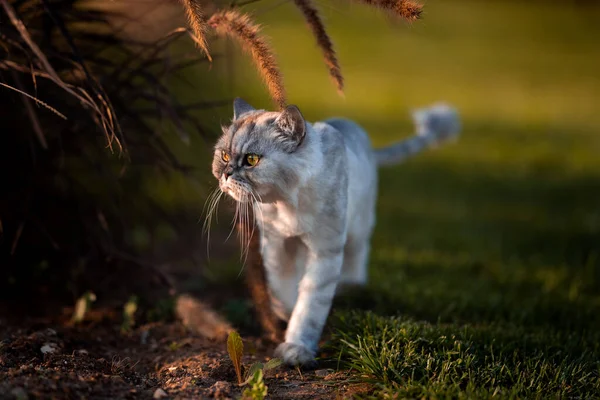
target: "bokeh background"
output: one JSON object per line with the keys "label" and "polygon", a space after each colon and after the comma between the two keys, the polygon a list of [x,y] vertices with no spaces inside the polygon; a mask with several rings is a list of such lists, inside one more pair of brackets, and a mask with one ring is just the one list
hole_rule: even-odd
{"label": "bokeh background", "polygon": [[[379,11],[349,1],[318,2],[335,43],[346,82],[345,97],[339,97],[330,81],[318,49],[299,12],[290,3],[260,2],[251,7],[278,55],[291,102],[298,105],[310,121],[341,115],[357,120],[369,133],[375,146],[383,146],[407,136],[413,131],[410,110],[439,101],[450,102],[460,111],[464,129],[458,143],[420,155],[400,166],[382,169],[377,223],[371,260],[371,280],[373,287],[397,297],[401,309],[429,319],[443,318],[549,320],[560,317],[564,323],[585,324],[598,311],[600,274],[598,261],[600,222],[599,137],[600,55],[596,49],[600,36],[599,9],[594,3],[486,1],[427,1],[423,20],[411,24],[395,21]],[[257,107],[274,107],[247,57],[234,47],[231,58],[216,60],[210,75],[198,70],[198,80],[216,77],[224,93],[245,98]],[[210,155],[198,156],[198,165],[208,165]],[[229,109],[217,123],[227,123]]]}
{"label": "bokeh background", "polygon": [[[317,1],[338,55],[346,83],[343,97],[334,88],[314,39],[303,18],[291,2],[257,1],[242,6],[262,27],[279,61],[290,103],[298,105],[310,122],[338,115],[354,119],[368,131],[376,148],[412,135],[411,110],[440,101],[451,103],[460,113],[464,131],[456,143],[419,155],[401,165],[381,170],[378,222],[373,240],[370,277],[375,300],[417,317],[430,319],[515,319],[549,323],[558,316],[567,324],[586,325],[600,306],[599,288],[600,177],[600,119],[600,54],[597,50],[600,9],[594,2],[427,1],[422,19],[410,24],[359,2],[341,1]],[[117,246],[125,245],[128,262],[150,265],[181,291],[205,291],[210,284],[241,285],[241,265],[235,239],[224,242],[230,229],[231,203],[222,202],[220,222],[211,226],[212,242],[202,232],[205,200],[217,184],[210,172],[212,145],[231,116],[231,98],[240,96],[258,108],[275,107],[251,60],[236,43],[211,36],[210,45],[215,61],[197,63],[157,79],[169,88],[181,104],[208,104],[189,111],[200,123],[186,126],[187,141],[165,116],[150,125],[187,170],[156,173],[151,166],[133,163],[119,185],[107,187],[98,175],[78,177],[103,202],[116,197],[117,218],[132,217],[117,224],[119,232]],[[122,15],[111,20],[124,38],[153,41],[186,23],[178,2],[125,1],[95,4]],[[56,279],[42,291],[47,298],[66,290],[73,302],[88,290],[104,293],[100,298],[124,302],[131,290],[120,272],[103,272],[101,264],[69,260],[71,270],[61,291],[52,289]],[[7,270],[8,288],[43,285],[55,274],[42,254],[31,270],[20,266]],[[182,37],[164,48],[168,56],[200,53],[188,37]],[[118,154],[106,152],[106,165],[127,164]],[[109,274],[103,281],[96,273],[84,280],[86,268]],[[12,231],[5,229],[5,244],[13,244]],[[239,301],[229,311],[243,315]],[[146,151],[131,147],[133,157]],[[131,271],[131,263],[116,270]]]}
{"label": "bokeh background", "polygon": [[[410,24],[355,1],[317,1],[336,49],[345,79],[344,96],[337,94],[313,37],[291,1],[261,0],[243,6],[264,29],[279,61],[290,103],[297,105],[310,122],[339,115],[353,119],[365,128],[377,148],[412,135],[411,110],[443,100],[460,112],[463,130],[457,142],[420,154],[400,165],[381,169],[377,224],[373,238],[368,287],[357,296],[342,299],[329,327],[330,349],[347,355],[355,369],[382,382],[384,390],[397,390],[401,381],[406,395],[491,395],[498,388],[518,397],[543,395],[584,396],[599,393],[600,249],[600,6],[593,1],[426,0],[422,19]],[[223,201],[209,241],[202,234],[205,201],[217,184],[210,172],[213,142],[231,118],[231,99],[241,97],[259,109],[274,106],[249,56],[234,42],[211,37],[209,43],[215,61],[195,63],[159,79],[182,104],[201,104],[187,111],[200,123],[184,125],[189,137],[186,141],[167,115],[151,126],[184,168],[157,172],[151,156],[145,166],[132,163],[112,187],[93,174],[80,176],[83,186],[116,212],[108,221],[122,250],[101,261],[93,252],[54,261],[32,247],[25,262],[5,268],[0,310],[14,315],[15,299],[33,296],[33,311],[58,309],[94,291],[98,303],[118,307],[135,297],[147,321],[173,317],[175,293],[189,292],[210,302],[238,328],[256,333],[250,303],[244,291],[239,251],[235,238],[226,239],[231,227],[232,202]],[[130,17],[118,20],[125,38],[155,40],[186,23],[179,2],[129,0],[97,4]],[[382,332],[396,332],[398,343],[420,349],[419,357],[386,348],[386,342],[347,352],[357,335],[377,339]],[[5,263],[12,263],[10,248],[19,227],[5,223],[12,211],[0,201],[0,225]],[[168,55],[201,54],[184,35],[164,49]],[[116,172],[127,161],[102,149],[96,163]],[[405,381],[390,373],[407,367],[422,374]],[[380,358],[369,367],[361,363],[370,347]],[[57,278],[56,265],[67,271]],[[369,310],[369,314],[352,314],[356,309]],[[104,137],[92,144],[101,149]],[[136,145],[129,148],[135,160]]]}

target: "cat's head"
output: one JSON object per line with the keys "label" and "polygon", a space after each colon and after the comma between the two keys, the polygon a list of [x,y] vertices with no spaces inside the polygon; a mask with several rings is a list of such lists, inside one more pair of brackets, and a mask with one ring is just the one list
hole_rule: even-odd
{"label": "cat's head", "polygon": [[307,125],[300,111],[296,106],[290,105],[280,112],[257,110],[238,97],[234,102],[234,114],[232,124],[223,128],[223,134],[216,143],[212,167],[213,174],[219,182],[220,189],[239,202],[247,202],[253,199],[263,202],[273,201],[297,185],[299,173],[297,164],[293,162],[294,153],[298,152],[305,140]]}

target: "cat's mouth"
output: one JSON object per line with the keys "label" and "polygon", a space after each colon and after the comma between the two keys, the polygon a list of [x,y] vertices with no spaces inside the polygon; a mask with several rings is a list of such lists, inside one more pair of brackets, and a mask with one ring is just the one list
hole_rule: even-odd
{"label": "cat's mouth", "polygon": [[249,202],[250,201],[250,197],[247,193],[233,189],[227,188],[225,191],[229,196],[238,202],[243,203]]}
{"label": "cat's mouth", "polygon": [[242,203],[246,203],[251,201],[252,197],[251,190],[247,184],[241,183],[230,179],[226,182],[222,183],[221,187],[222,191],[238,202]]}

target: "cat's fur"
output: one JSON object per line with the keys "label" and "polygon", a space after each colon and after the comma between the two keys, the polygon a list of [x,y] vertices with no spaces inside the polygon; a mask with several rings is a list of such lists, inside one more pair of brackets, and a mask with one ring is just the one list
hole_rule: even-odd
{"label": "cat's fur", "polygon": [[[289,365],[312,363],[337,288],[343,284],[366,284],[370,239],[375,222],[375,209],[377,194],[377,168],[381,165],[394,164],[430,146],[455,136],[459,129],[458,117],[453,110],[443,104],[413,113],[417,128],[417,135],[386,148],[374,150],[365,131],[354,122],[344,119],[331,119],[313,124],[306,122],[297,107],[289,106],[281,112],[256,110],[240,98],[234,101],[234,118],[216,144],[212,170],[219,183],[220,189],[238,201],[238,206],[252,204],[260,237],[260,247],[274,309],[279,317],[289,322],[284,340],[275,352]],[[253,167],[245,162],[247,153],[260,155],[260,161]]]}

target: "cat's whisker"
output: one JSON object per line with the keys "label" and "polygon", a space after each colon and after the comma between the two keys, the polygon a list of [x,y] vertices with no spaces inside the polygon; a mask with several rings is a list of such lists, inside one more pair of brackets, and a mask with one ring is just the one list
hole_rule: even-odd
{"label": "cat's whisker", "polygon": [[[221,189],[220,192],[216,200],[215,199],[215,203],[213,206],[213,213],[214,211],[214,210],[218,210],[218,205],[221,199],[225,193]],[[219,214],[220,213],[216,212],[214,214],[217,225],[219,221]]]}
{"label": "cat's whisker", "polygon": [[[207,258],[210,259],[210,228],[212,224],[212,218],[218,208],[218,204],[224,193],[218,186],[211,194],[208,198],[203,208],[203,213],[207,209],[204,221],[203,228],[203,235],[206,234]],[[206,207],[208,203],[208,208]]]}
{"label": "cat's whisker", "polygon": [[245,263],[244,258],[245,253],[246,241],[248,229],[248,209],[247,204],[248,203],[244,202],[243,226],[243,228],[240,243],[240,261],[242,261],[242,265],[246,264]]}
{"label": "cat's whisker", "polygon": [[[252,201],[254,196],[250,187],[242,187],[238,196],[240,201],[236,201],[236,212],[234,218],[234,226],[238,224],[238,235],[240,242],[240,259],[244,265],[249,254],[250,240],[252,235],[250,225],[252,216],[250,214],[251,201]],[[228,237],[229,238],[233,231],[231,231]],[[253,219],[252,223],[255,223]]]}
{"label": "cat's whisker", "polygon": [[[223,193],[220,188],[216,188],[209,197],[205,203],[205,205],[203,208],[203,214],[205,210],[207,210],[203,226],[203,232],[208,233],[210,229],[213,214]],[[208,203],[208,208],[207,206]]]}
{"label": "cat's whisker", "polygon": [[240,210],[240,202],[237,201],[235,202],[236,206],[235,212],[232,223],[232,227],[225,241],[229,240],[229,239],[234,231],[235,229],[238,218],[238,217]]}
{"label": "cat's whisker", "polygon": [[208,217],[208,223],[205,230],[209,231],[209,230],[212,225],[212,218],[218,214],[216,212],[218,208],[218,205],[224,193],[224,192],[220,191],[219,192],[215,197],[210,206],[207,217]]}
{"label": "cat's whisker", "polygon": [[244,254],[245,240],[247,229],[247,208],[246,199],[248,193],[244,192],[241,199],[241,203],[240,228],[238,230],[238,234],[240,242],[240,261],[242,261],[242,268],[243,266]]}
{"label": "cat's whisker", "polygon": [[[261,245],[261,254],[262,252],[263,237],[264,227],[264,216],[262,210],[260,206],[260,202],[262,202],[262,198],[258,193],[250,192],[253,197],[253,234],[255,225],[256,227],[257,215],[257,209],[261,216],[257,219],[263,224],[259,228],[260,237],[259,241]],[[257,199],[257,195],[260,201]]]}
{"label": "cat's whisker", "polygon": [[250,251],[250,244],[254,234],[256,220],[254,206],[254,201],[252,192],[250,190],[249,194],[248,209],[248,225],[249,223],[248,231],[248,235],[246,247],[246,253],[245,260],[247,260],[248,255]]}
{"label": "cat's whisker", "polygon": [[[242,274],[250,251],[250,243],[252,236],[250,225],[252,217],[252,222],[254,227],[254,214],[250,214],[253,198],[253,194],[251,190],[245,193],[246,197],[246,201],[244,201],[245,208],[244,215],[245,220],[240,233],[243,237],[241,240],[241,255],[242,265],[238,277]],[[252,226],[252,232],[255,230]]]}
{"label": "cat's whisker", "polygon": [[[242,260],[243,256],[243,245],[245,232],[246,228],[245,219],[245,202],[242,201],[238,204],[240,204],[240,219],[239,223],[240,225],[240,229],[238,229],[238,236],[240,243],[240,261]],[[244,200],[244,196],[241,196],[243,197],[239,200]]]}
{"label": "cat's whisker", "polygon": [[219,193],[221,190],[219,186],[216,186],[211,192],[204,203],[202,212],[206,211],[209,206],[209,205]]}
{"label": "cat's whisker", "polygon": [[203,206],[202,213],[203,215],[207,207],[207,205],[211,202],[213,198],[216,193],[216,188],[212,190],[209,195],[206,199]]}
{"label": "cat's whisker", "polygon": [[247,201],[245,201],[245,230],[244,243],[242,249],[243,249],[242,253],[243,257],[243,264],[245,264],[247,259],[251,237],[250,230],[251,229],[250,225],[251,221],[250,222],[251,217],[250,212],[251,200],[250,196],[251,192],[247,192],[246,195]]}
{"label": "cat's whisker", "polygon": [[207,220],[209,214],[204,211],[209,211],[211,208],[212,203],[217,195],[219,190],[219,188],[215,188],[210,194],[205,201],[203,207],[202,212],[201,214],[205,216],[203,226],[203,232],[206,230]]}

